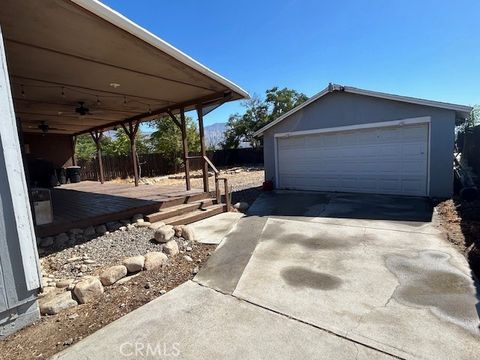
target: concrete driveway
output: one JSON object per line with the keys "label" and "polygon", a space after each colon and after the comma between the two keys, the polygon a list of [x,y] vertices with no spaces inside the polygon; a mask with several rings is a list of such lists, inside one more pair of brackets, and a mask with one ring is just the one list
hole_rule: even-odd
{"label": "concrete driveway", "polygon": [[[251,208],[247,217],[241,218],[194,280],[118,320],[60,355],[61,359],[98,358],[128,358],[119,348],[126,342],[145,344],[178,344],[180,358],[271,358],[275,359],[306,358],[347,359],[352,358],[381,358],[474,359],[480,354],[480,342],[476,290],[466,261],[444,238],[432,219],[432,209],[427,200],[374,195],[330,194],[299,192],[276,192],[262,195]],[[139,358],[159,358],[154,356],[135,356]]]}

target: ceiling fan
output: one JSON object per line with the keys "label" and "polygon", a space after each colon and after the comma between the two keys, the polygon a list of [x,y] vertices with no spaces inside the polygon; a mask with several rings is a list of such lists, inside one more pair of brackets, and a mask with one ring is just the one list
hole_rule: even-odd
{"label": "ceiling fan", "polygon": [[48,133],[50,130],[54,130],[67,131],[66,129],[57,128],[53,127],[51,127],[45,122],[47,121],[41,121],[41,122],[38,126],[38,130],[39,128],[42,132],[44,134]]}
{"label": "ceiling fan", "polygon": [[75,108],[75,112],[81,116],[90,115],[91,115],[90,110],[89,108],[85,106],[85,102],[81,101],[78,102],[79,106]]}

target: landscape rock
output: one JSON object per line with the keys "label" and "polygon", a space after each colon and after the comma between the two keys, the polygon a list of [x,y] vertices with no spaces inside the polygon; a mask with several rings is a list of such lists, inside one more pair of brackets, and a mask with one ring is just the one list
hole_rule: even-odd
{"label": "landscape rock", "polygon": [[233,205],[233,207],[241,212],[242,212],[246,211],[249,207],[249,204],[246,202],[237,202],[237,203]]}
{"label": "landscape rock", "polygon": [[73,292],[78,299],[81,304],[86,303],[91,301],[103,294],[104,290],[102,284],[98,278],[94,277],[87,277],[78,282],[75,287]]}
{"label": "landscape rock", "polygon": [[174,233],[175,231],[175,236],[178,237],[182,237],[183,227],[183,225],[177,225],[173,227]]}
{"label": "landscape rock", "polygon": [[87,227],[84,231],[84,236],[87,237],[91,237],[95,236],[96,232],[94,227],[92,226]]}
{"label": "landscape rock", "polygon": [[138,273],[133,275],[127,276],[119,280],[114,284],[116,285],[121,285],[126,283],[140,275],[140,273]]}
{"label": "landscape rock", "polygon": [[155,230],[164,226],[165,226],[165,223],[161,221],[159,221],[157,222],[151,223],[150,225],[150,229]]}
{"label": "landscape rock", "polygon": [[152,270],[159,267],[168,261],[168,258],[164,253],[160,252],[149,252],[145,254],[145,261],[144,266],[145,270]]}
{"label": "landscape rock", "polygon": [[150,227],[151,225],[151,223],[146,221],[141,221],[143,222],[137,222],[137,227]]}
{"label": "landscape rock", "polygon": [[107,230],[107,228],[104,224],[100,225],[95,228],[95,232],[99,235],[103,235],[106,234]]}
{"label": "landscape rock", "polygon": [[190,256],[186,255],[185,254],[184,259],[189,262],[193,262],[193,260]]}
{"label": "landscape rock", "polygon": [[143,217],[142,219],[137,219],[136,222],[137,225],[143,223],[144,221]]}
{"label": "landscape rock", "polygon": [[48,247],[52,246],[54,242],[54,238],[49,236],[49,237],[42,238],[39,245],[41,246],[39,247]]}
{"label": "landscape rock", "polygon": [[108,231],[113,232],[119,229],[122,225],[120,222],[113,221],[115,222],[108,222],[106,225]]}
{"label": "landscape rock", "polygon": [[83,234],[83,230],[78,228],[73,228],[75,229],[71,229],[70,232],[69,230],[70,234],[76,235]]}
{"label": "landscape rock", "polygon": [[138,222],[136,221],[141,219],[142,221],[144,217],[143,214],[135,214],[132,218],[132,223]]}
{"label": "landscape rock", "polygon": [[192,227],[185,225],[183,225],[182,228],[182,234],[181,236],[186,240],[194,241],[195,239],[195,235]]}
{"label": "landscape rock", "polygon": [[54,244],[57,248],[61,248],[65,246],[68,242],[69,241],[69,237],[66,233],[62,233],[60,234],[59,234],[55,237]]}
{"label": "landscape rock", "polygon": [[137,272],[143,270],[145,261],[145,257],[140,255],[136,256],[130,257],[123,259],[123,264],[127,269],[129,273]]}
{"label": "landscape rock", "polygon": [[157,242],[161,243],[165,243],[169,241],[175,234],[175,233],[172,226],[170,225],[166,225],[162,227],[155,230],[154,237]]}
{"label": "landscape rock", "polygon": [[38,296],[39,299],[43,297],[45,297],[50,294],[56,290],[56,287],[52,286],[45,286],[42,288],[42,292],[39,293]]}
{"label": "landscape rock", "polygon": [[73,281],[72,279],[63,279],[65,280],[60,280],[57,282],[56,283],[56,287],[59,288],[68,288],[71,283],[72,285]]}
{"label": "landscape rock", "polygon": [[39,299],[39,305],[41,314],[46,315],[53,315],[58,313],[63,310],[73,306],[77,306],[77,302],[72,298],[71,292],[67,291],[59,294],[45,297]]}
{"label": "landscape rock", "polygon": [[179,252],[179,248],[177,243],[175,240],[171,240],[164,244],[163,250],[167,255],[174,256],[178,254]]}
{"label": "landscape rock", "polygon": [[101,273],[100,278],[102,285],[107,286],[111,285],[113,284],[127,275],[127,267],[123,265],[116,265],[118,266],[114,266],[110,267]]}

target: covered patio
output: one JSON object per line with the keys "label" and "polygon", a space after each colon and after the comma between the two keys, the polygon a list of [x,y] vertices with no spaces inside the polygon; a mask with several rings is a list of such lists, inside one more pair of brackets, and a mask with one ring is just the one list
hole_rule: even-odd
{"label": "covered patio", "polygon": [[[52,190],[53,223],[37,227],[37,236],[44,236],[75,227],[85,227],[96,223],[122,219],[135,214],[159,211],[166,204],[173,206],[188,202],[189,197],[205,198],[214,190],[214,200],[220,204],[220,186],[222,180],[228,193],[228,183],[218,176],[218,171],[206,156],[203,119],[206,114],[226,102],[247,98],[248,94],[235,84],[214,72],[164,41],[96,0],[73,0],[23,1],[7,0],[2,3],[0,22],[6,51],[11,90],[27,169],[31,169],[30,163],[50,163],[54,169],[75,165],[75,138],[82,134],[90,134],[96,145],[96,156],[100,170],[99,183],[61,185]],[[139,177],[135,138],[141,123],[168,116],[181,129],[185,175],[185,189],[153,186],[139,186]],[[105,131],[123,128],[129,137],[135,185],[114,185],[104,184],[101,141]],[[195,157],[202,161],[203,189],[191,189],[189,163],[193,157],[189,155],[189,145],[187,141],[185,114],[191,111],[197,119],[201,143],[201,155]],[[27,170],[27,181],[30,188],[39,186],[32,170]],[[215,189],[209,189],[208,178],[209,168],[215,173]]]}

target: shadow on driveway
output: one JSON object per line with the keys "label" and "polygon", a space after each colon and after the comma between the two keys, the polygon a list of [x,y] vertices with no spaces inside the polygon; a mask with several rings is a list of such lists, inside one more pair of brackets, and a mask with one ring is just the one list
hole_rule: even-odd
{"label": "shadow on driveway", "polygon": [[370,194],[303,192],[295,191],[275,191],[263,193],[249,210],[248,215],[255,216],[307,217],[318,217],[375,220],[387,220],[407,222],[428,222],[432,221],[433,205],[428,198]]}

